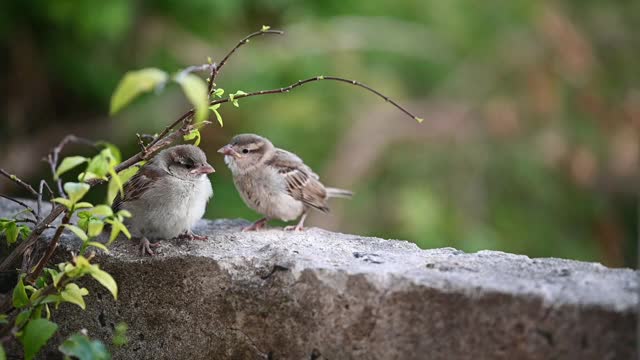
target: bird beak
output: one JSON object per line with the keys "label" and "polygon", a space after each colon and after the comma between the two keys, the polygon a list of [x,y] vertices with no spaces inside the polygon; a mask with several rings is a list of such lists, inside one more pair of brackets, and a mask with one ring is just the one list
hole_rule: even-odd
{"label": "bird beak", "polygon": [[215,170],[212,166],[208,164],[205,164],[195,169],[190,171],[193,174],[208,174],[213,173],[216,171]]}
{"label": "bird beak", "polygon": [[241,158],[242,156],[231,147],[231,145],[225,145],[216,152],[229,156],[233,156],[237,158]]}

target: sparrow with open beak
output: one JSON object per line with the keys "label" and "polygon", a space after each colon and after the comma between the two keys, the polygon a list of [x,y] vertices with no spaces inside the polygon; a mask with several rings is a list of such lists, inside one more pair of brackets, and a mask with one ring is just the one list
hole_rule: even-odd
{"label": "sparrow with open beak", "polygon": [[126,223],[133,236],[140,238],[140,249],[141,255],[153,255],[152,247],[157,247],[158,243],[152,244],[149,240],[171,239],[175,238],[195,240],[205,240],[206,236],[193,235],[192,228],[198,220],[202,218],[208,201],[213,195],[212,187],[207,175],[215,171],[213,167],[207,163],[206,156],[202,150],[192,145],[180,145],[163,150],[141,168],[124,186],[123,196],[117,195],[112,206],[114,210],[126,209],[134,215]]}
{"label": "sparrow with open beak", "polygon": [[229,143],[217,151],[225,155],[224,159],[232,174],[234,183],[246,205],[264,216],[249,226],[244,228],[243,231],[259,230],[265,226],[267,221],[271,219],[279,219],[285,221],[300,219],[297,225],[285,227],[285,230],[302,230],[309,209],[313,208],[325,213],[329,211],[327,200],[333,197],[351,197],[352,193],[346,190],[325,187],[319,180],[318,176],[295,154],[275,147],[268,139],[252,134],[242,134],[234,137]]}

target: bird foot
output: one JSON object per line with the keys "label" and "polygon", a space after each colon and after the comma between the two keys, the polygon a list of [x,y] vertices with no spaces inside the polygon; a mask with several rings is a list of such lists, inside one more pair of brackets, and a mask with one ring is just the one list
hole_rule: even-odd
{"label": "bird foot", "polygon": [[258,220],[250,225],[245,227],[243,227],[241,231],[244,232],[255,231],[262,230],[266,225],[267,220],[264,218],[259,220]]}
{"label": "bird foot", "polygon": [[191,232],[187,232],[176,237],[176,239],[181,240],[193,240],[204,241],[208,239],[208,237],[206,236],[197,235]]}
{"label": "bird foot", "polygon": [[153,250],[152,252],[152,248],[157,248],[160,246],[160,242],[152,243],[147,239],[143,237],[140,241],[139,248],[139,252],[140,256],[155,256],[155,254]]}
{"label": "bird foot", "polygon": [[302,226],[298,225],[289,225],[284,227],[284,231],[303,231],[306,229]]}

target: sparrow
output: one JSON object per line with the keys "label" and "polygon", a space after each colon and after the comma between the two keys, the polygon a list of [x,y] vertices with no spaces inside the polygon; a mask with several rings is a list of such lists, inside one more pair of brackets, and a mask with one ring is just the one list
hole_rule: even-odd
{"label": "sparrow", "polygon": [[286,226],[285,230],[301,231],[309,209],[315,209],[327,213],[329,209],[327,202],[328,198],[337,197],[348,198],[352,196],[351,191],[326,187],[319,181],[319,176],[315,173],[296,155],[288,151],[277,148],[266,138],[253,134],[242,134],[234,137],[229,143],[217,151],[224,155],[224,161],[231,171],[235,186],[247,206],[265,216],[246,227],[241,231],[255,231],[263,228],[268,220],[275,219],[290,221],[300,218],[296,226]]}
{"label": "sparrow", "polygon": [[129,211],[133,216],[125,222],[133,237],[140,238],[140,254],[154,256],[151,247],[156,247],[160,244],[153,244],[148,240],[173,239],[206,240],[206,236],[195,235],[191,229],[204,214],[207,202],[213,195],[212,185],[207,175],[216,171],[207,162],[205,153],[194,145],[178,145],[161,151],[141,168],[131,179],[124,184],[122,197],[119,193],[112,204],[113,211],[125,209]]}

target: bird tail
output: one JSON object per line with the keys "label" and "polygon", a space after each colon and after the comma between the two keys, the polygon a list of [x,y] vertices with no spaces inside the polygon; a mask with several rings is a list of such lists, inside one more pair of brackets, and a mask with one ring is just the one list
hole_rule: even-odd
{"label": "bird tail", "polygon": [[326,188],[328,198],[350,198],[353,196],[353,192],[347,190],[336,188],[332,188],[328,187],[330,188]]}

